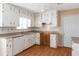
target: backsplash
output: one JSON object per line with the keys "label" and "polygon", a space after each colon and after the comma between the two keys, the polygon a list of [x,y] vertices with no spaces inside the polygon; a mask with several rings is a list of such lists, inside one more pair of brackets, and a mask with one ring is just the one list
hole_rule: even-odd
{"label": "backsplash", "polygon": [[14,27],[0,27],[0,32],[6,32],[15,31],[17,29]]}

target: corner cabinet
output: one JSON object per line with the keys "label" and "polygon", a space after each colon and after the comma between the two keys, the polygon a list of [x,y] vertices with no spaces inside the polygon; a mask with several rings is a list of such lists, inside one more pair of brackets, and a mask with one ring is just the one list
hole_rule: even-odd
{"label": "corner cabinet", "polygon": [[16,55],[26,49],[34,45],[35,44],[35,40],[34,35],[36,33],[30,33],[32,34],[27,33],[29,34],[27,35],[28,34],[17,37],[13,38],[13,55]]}
{"label": "corner cabinet", "polygon": [[14,27],[18,26],[19,20],[19,9],[18,9],[15,7],[9,4],[5,3],[4,4],[0,4],[0,26],[3,27]]}
{"label": "corner cabinet", "polygon": [[35,33],[30,33],[32,34],[24,35],[23,37],[25,41],[25,48],[23,49],[26,49],[34,45],[35,43]]}

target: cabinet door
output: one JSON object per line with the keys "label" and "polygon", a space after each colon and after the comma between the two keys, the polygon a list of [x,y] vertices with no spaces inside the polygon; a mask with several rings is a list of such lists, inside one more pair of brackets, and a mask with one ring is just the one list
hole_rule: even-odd
{"label": "cabinet door", "polygon": [[36,44],[40,45],[40,33],[36,33],[35,38],[35,44]]}
{"label": "cabinet door", "polygon": [[6,45],[7,47],[6,43],[6,39],[4,38],[0,38],[0,52],[1,56],[6,56],[7,54],[7,52]]}
{"label": "cabinet door", "polygon": [[2,26],[10,26],[10,20],[9,11],[8,13],[5,9],[5,11],[3,11],[2,16]]}
{"label": "cabinet door", "polygon": [[7,41],[7,56],[12,56],[12,38],[8,38]]}
{"label": "cabinet door", "polygon": [[16,37],[18,38],[14,38],[13,45],[13,55],[15,55],[24,50],[24,43],[25,45],[23,37]]}
{"label": "cabinet door", "polygon": [[31,44],[34,45],[35,43],[35,33],[33,33],[30,38],[31,40]]}
{"label": "cabinet door", "polygon": [[50,36],[50,47],[56,48],[57,46],[57,41],[56,43],[57,39],[56,41],[56,35],[52,34]]}
{"label": "cabinet door", "polygon": [[23,36],[24,40],[24,49],[30,48],[29,47],[29,40],[28,35],[25,35]]}
{"label": "cabinet door", "polygon": [[12,14],[12,18],[13,22],[12,20],[12,26],[13,26],[17,27],[19,22],[19,13],[17,8],[13,7],[11,12]]}
{"label": "cabinet door", "polygon": [[20,37],[19,41],[20,45],[19,43],[20,48],[19,46],[21,52],[22,50],[23,52],[25,43],[24,41],[25,41],[23,37],[24,36]]}
{"label": "cabinet door", "polygon": [[25,49],[26,49],[30,47],[35,44],[34,34],[31,35],[31,34],[27,35],[24,36],[25,40]]}
{"label": "cabinet door", "polygon": [[11,9],[9,5],[6,4],[6,6],[5,4],[2,12],[2,22],[3,22],[2,26],[11,26],[13,24],[9,21],[12,21],[11,14],[11,10],[9,9]]}
{"label": "cabinet door", "polygon": [[19,37],[17,38],[13,38],[13,55],[15,55],[20,52],[20,38]]}

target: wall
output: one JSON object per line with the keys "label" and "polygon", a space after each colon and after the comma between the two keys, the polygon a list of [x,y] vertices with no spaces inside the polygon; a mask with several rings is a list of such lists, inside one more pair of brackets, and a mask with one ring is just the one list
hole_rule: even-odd
{"label": "wall", "polygon": [[62,17],[66,15],[74,15],[72,14],[76,15],[74,14],[79,14],[79,8],[74,9],[67,10],[59,11],[58,14],[58,27],[60,27],[60,32],[61,32],[58,36],[58,46],[63,47],[63,28],[62,30],[63,22]]}

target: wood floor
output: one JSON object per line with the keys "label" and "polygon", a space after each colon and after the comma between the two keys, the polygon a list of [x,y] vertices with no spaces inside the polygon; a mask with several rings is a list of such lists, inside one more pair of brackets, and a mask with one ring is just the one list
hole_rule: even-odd
{"label": "wood floor", "polygon": [[32,47],[16,55],[17,56],[71,56],[71,51],[73,51],[69,48],[59,48],[61,47],[57,48],[50,48],[47,46],[38,46],[36,45]]}

